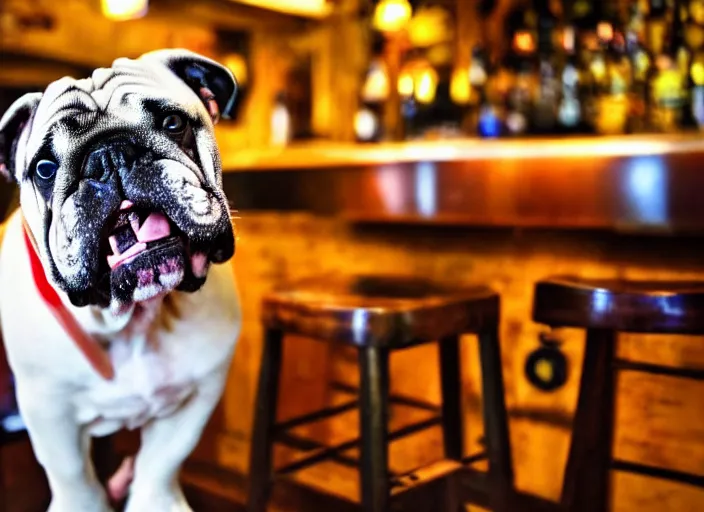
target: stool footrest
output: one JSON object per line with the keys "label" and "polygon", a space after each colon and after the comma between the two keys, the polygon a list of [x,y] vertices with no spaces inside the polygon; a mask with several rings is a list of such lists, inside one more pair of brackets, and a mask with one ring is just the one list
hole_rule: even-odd
{"label": "stool footrest", "polygon": [[293,418],[284,422],[279,423],[274,427],[274,431],[277,433],[293,429],[302,425],[319,421],[354,409],[359,406],[359,400],[351,400],[353,401],[346,402],[338,406],[326,408],[304,415]]}
{"label": "stool footrest", "polygon": [[[328,448],[328,446],[318,441],[288,432],[283,432],[276,435],[276,441],[288,447],[305,452],[316,450],[322,450]],[[329,459],[344,466],[355,468],[359,467],[359,459],[337,452],[330,455]],[[394,475],[391,471],[390,474]]]}
{"label": "stool footrest", "polygon": [[480,452],[475,454],[467,456],[462,458],[461,463],[466,466],[482,460],[486,460],[488,458],[488,454],[485,452]]}
{"label": "stool footrest", "polygon": [[698,380],[704,380],[704,369],[680,368],[630,361],[622,359],[615,359],[613,365],[616,369],[621,370],[634,371],[653,374]]}
{"label": "stool footrest", "polygon": [[689,473],[636,463],[620,460],[613,460],[611,463],[611,469],[621,471],[638,474],[671,481],[682,483],[701,488],[704,488],[704,476],[701,476]]}
{"label": "stool footrest", "polygon": [[[362,440],[358,437],[349,441],[332,446],[324,446],[314,449],[314,453],[310,455],[276,470],[275,475],[286,475],[313,465],[323,461],[332,459],[337,456],[342,452],[357,447]],[[441,424],[441,417],[437,416],[420,422],[414,423],[389,433],[388,438],[389,442]],[[285,444],[279,435],[276,440]]]}
{"label": "stool footrest", "polygon": [[[440,413],[441,409],[439,406],[425,401],[419,400],[409,397],[393,394],[389,394],[389,404],[403,405],[414,408],[428,411],[436,413]],[[359,387],[339,382],[331,382],[330,387],[335,390],[344,393],[357,395],[359,392]]]}
{"label": "stool footrest", "polygon": [[456,461],[443,459],[432,463],[426,466],[415,469],[394,477],[392,483],[392,495],[396,495],[424,485],[431,481],[447,477],[462,470],[461,464]]}
{"label": "stool footrest", "polygon": [[[276,441],[288,447],[305,452],[313,450],[321,450],[329,447],[318,441],[302,436],[297,435],[290,432],[281,432],[276,435]],[[335,453],[330,456],[330,460],[347,467],[358,468],[360,462],[358,458],[346,455],[342,453]],[[476,462],[488,459],[488,454],[484,451],[461,458],[460,464],[464,466],[468,466]],[[401,476],[390,470],[388,474],[392,477],[397,477]]]}

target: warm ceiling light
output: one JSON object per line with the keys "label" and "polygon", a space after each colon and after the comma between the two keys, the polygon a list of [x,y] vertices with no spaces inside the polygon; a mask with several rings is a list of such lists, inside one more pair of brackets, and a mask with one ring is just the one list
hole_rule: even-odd
{"label": "warm ceiling light", "polygon": [[291,15],[307,17],[319,19],[328,16],[332,10],[332,3],[325,0],[230,0],[238,3],[245,4],[260,8],[267,9]]}
{"label": "warm ceiling light", "polygon": [[411,44],[416,47],[428,47],[451,41],[454,36],[452,28],[453,22],[448,11],[442,7],[438,6],[424,6],[418,8],[408,23],[408,36]]}
{"label": "warm ceiling light", "polygon": [[385,32],[396,32],[404,28],[411,18],[412,12],[411,6],[407,0],[381,0],[377,5],[375,10],[373,24],[376,29]]}
{"label": "warm ceiling light", "polygon": [[102,0],[102,11],[105,17],[112,20],[121,21],[136,19],[140,18],[146,15],[148,10],[148,0]]}

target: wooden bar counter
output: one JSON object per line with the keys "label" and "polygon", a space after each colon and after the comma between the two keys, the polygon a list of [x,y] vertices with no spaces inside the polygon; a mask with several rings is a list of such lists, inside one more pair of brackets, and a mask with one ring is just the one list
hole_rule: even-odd
{"label": "wooden bar counter", "polygon": [[[561,140],[441,142],[359,146],[312,145],[276,151],[225,151],[225,187],[237,213],[238,248],[234,261],[244,308],[244,325],[225,397],[192,463],[218,465],[246,477],[254,400],[261,353],[260,301],[265,293],[282,282],[332,272],[401,272],[464,283],[488,284],[501,294],[503,360],[517,483],[520,490],[554,501],[560,493],[583,356],[583,332],[566,330],[557,333],[569,362],[566,386],[548,394],[530,385],[523,367],[545,329],[530,320],[533,285],[538,279],[557,273],[603,278],[704,279],[704,242],[699,235],[704,227],[704,168],[704,137],[691,135]],[[704,474],[704,394],[701,383],[623,372],[618,379],[616,457]],[[344,387],[354,384],[356,358],[344,350],[302,338],[286,343],[279,412],[282,419],[344,400]],[[704,510],[704,493],[699,489],[616,472],[614,511]],[[619,344],[619,357],[704,369],[704,340],[697,337],[622,335]],[[439,401],[436,347],[413,348],[391,358],[391,391]],[[466,451],[478,450],[482,436],[480,378],[474,338],[463,342]],[[439,459],[442,443],[439,429],[391,445],[391,468],[402,472]],[[298,479],[341,495],[355,496],[358,478],[352,470],[329,463],[307,471]],[[353,411],[339,419],[318,424],[301,433],[336,443],[356,436],[357,420]],[[199,485],[234,494],[231,478],[218,486],[200,473]],[[417,421],[408,411],[394,410],[391,422]],[[289,461],[292,454],[280,450],[277,461]]]}
{"label": "wooden bar counter", "polygon": [[357,145],[310,144],[279,150],[226,152],[224,166],[228,173],[224,179],[231,198],[238,209],[287,211],[298,210],[342,216],[350,220],[435,223],[487,226],[611,229],[634,231],[700,231],[704,226],[704,204],[697,193],[704,185],[701,163],[704,156],[704,137],[698,134],[683,135],[602,137],[522,140],[478,140]]}

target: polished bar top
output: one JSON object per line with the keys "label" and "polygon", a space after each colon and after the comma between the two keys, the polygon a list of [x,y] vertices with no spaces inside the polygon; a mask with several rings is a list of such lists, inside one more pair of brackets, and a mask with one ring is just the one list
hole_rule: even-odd
{"label": "polished bar top", "polygon": [[371,143],[367,144],[316,142],[295,144],[289,147],[248,149],[229,151],[223,147],[223,167],[226,172],[268,170],[328,169],[342,167],[380,165],[420,162],[447,162],[507,159],[565,159],[578,158],[607,159],[619,157],[649,156],[682,153],[704,153],[704,133],[678,134],[535,138],[511,139],[466,139],[427,141]]}
{"label": "polished bar top", "polygon": [[224,152],[225,188],[234,208],[240,211],[297,211],[336,216],[358,222],[445,224],[487,227],[568,229],[599,229],[648,233],[704,232],[704,134],[694,134],[547,139],[447,141],[368,145],[332,145],[319,143],[276,150]]}

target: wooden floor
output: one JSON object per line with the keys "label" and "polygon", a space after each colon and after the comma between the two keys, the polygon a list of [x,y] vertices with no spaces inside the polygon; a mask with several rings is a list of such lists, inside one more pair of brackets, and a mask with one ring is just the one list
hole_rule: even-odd
{"label": "wooden floor", "polygon": [[47,482],[42,469],[34,457],[29,440],[22,435],[14,439],[3,439],[4,443],[0,443],[0,512],[43,512],[47,509],[50,499],[50,495]]}
{"label": "wooden floor", "polygon": [[[48,503],[49,494],[43,472],[33,456],[28,440],[22,439],[0,449],[0,466],[5,486],[0,493],[0,512],[44,512]],[[243,475],[208,464],[190,462],[185,465],[182,476],[185,492],[195,512],[223,512],[244,511],[247,483]],[[482,473],[466,471],[446,478],[437,478],[420,488],[413,488],[397,495],[394,501],[394,511],[437,512],[440,504],[446,504],[452,488],[459,489],[463,496],[475,504],[467,507],[468,512],[478,512],[487,510],[486,484]],[[348,500],[318,491],[291,480],[276,484],[273,493],[270,512],[327,512],[331,510],[338,512],[358,511],[362,509]],[[515,510],[523,512],[552,512],[556,509],[555,504],[526,495],[518,495]]]}
{"label": "wooden floor", "polygon": [[[184,489],[194,511],[220,512],[245,511],[246,483],[242,476],[223,470],[194,465],[185,467],[183,474]],[[467,512],[477,512],[488,511],[484,479],[482,474],[468,471],[445,479],[440,479],[422,487],[397,495],[392,504],[394,512],[437,512],[445,509],[450,491],[454,486],[459,486],[460,492],[465,498],[471,500],[472,505],[466,505]],[[339,512],[359,512],[362,507],[345,499],[318,491],[291,480],[285,480],[275,486],[269,512],[328,512],[332,510]],[[514,510],[522,512],[557,512],[557,504],[520,493],[515,500]]]}

